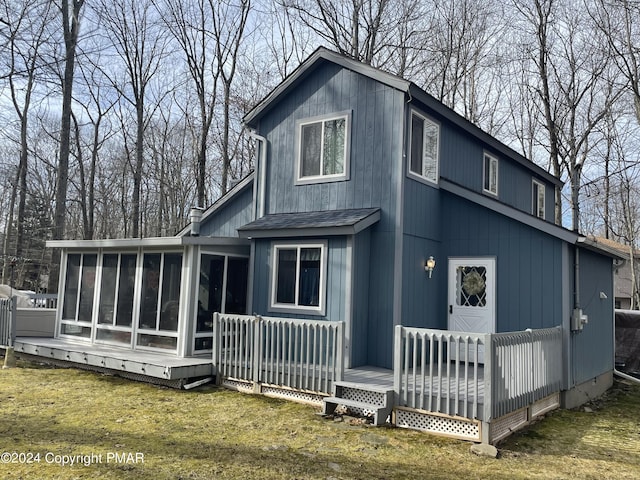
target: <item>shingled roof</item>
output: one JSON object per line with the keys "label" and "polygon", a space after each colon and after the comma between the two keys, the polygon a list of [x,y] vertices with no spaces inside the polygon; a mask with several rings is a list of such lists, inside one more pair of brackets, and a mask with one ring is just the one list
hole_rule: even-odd
{"label": "shingled roof", "polygon": [[292,213],[270,214],[241,227],[237,229],[240,236],[256,238],[266,237],[309,236],[320,234],[325,235],[334,235],[355,234],[377,222],[380,218],[380,208],[361,208],[359,209],[350,209]]}

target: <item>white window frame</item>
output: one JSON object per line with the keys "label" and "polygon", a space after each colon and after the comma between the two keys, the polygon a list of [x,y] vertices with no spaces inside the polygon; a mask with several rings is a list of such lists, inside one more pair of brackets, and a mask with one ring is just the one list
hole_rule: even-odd
{"label": "white window frame", "polygon": [[[269,311],[287,313],[305,313],[313,315],[325,315],[326,299],[327,255],[328,246],[326,241],[287,243],[274,242],[271,247],[272,269],[270,292],[270,302]],[[298,304],[299,288],[300,258],[300,251],[304,248],[320,248],[319,306],[306,306]],[[296,300],[294,304],[277,303],[277,297],[278,275],[278,251],[296,249],[297,253],[296,257],[295,290],[294,296]]]}
{"label": "white window frame", "polygon": [[[545,184],[533,178],[532,183],[532,214],[538,218],[545,219],[546,217],[546,189]],[[538,190],[538,195],[533,196],[536,192],[536,186]],[[539,192],[542,192],[542,198],[540,198]],[[539,213],[542,212],[542,215]]]}
{"label": "white window frame", "polygon": [[[351,132],[351,111],[342,112],[308,118],[296,122],[296,154],[295,159],[296,179],[295,184],[300,185],[318,183],[342,181],[350,180],[350,154]],[[320,166],[320,174],[311,176],[303,176],[302,159],[302,131],[304,126],[318,123],[322,124],[321,136],[324,137],[325,125],[328,122],[341,119],[345,119],[344,159],[343,172],[339,174],[334,174],[326,175],[322,174],[323,169],[323,165]],[[324,145],[321,141],[321,163],[323,160]]]}
{"label": "white window frame", "polygon": [[[407,171],[409,176],[419,181],[437,185],[439,178],[440,146],[440,137],[441,129],[440,123],[413,109],[410,112],[408,154]],[[431,178],[424,175],[425,153],[424,148],[426,143],[425,141],[427,134],[427,128],[423,128],[421,168],[421,172],[416,172],[412,170],[412,151],[413,121],[414,116],[422,120],[424,125],[430,124],[437,129],[435,160],[435,167],[434,178]]]}
{"label": "white window frame", "polygon": [[[499,163],[498,158],[484,151],[483,160],[483,192],[498,197],[499,172]],[[495,184],[492,184],[492,179],[495,179]],[[487,171],[489,172],[489,178],[487,178]],[[487,161],[489,165],[487,169]]]}

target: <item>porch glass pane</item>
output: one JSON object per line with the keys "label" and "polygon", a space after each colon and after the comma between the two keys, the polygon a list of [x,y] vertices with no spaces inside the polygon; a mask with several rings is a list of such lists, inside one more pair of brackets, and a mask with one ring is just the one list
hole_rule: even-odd
{"label": "porch glass pane", "polygon": [[68,335],[80,337],[85,338],[90,338],[91,334],[91,327],[87,327],[78,325],[62,324],[61,327],[61,333],[64,335]]}
{"label": "porch glass pane", "polygon": [[88,255],[83,255],[82,276],[80,291],[80,296],[78,314],[78,321],[92,322],[93,301],[95,286],[97,255],[93,254]]}
{"label": "porch glass pane", "polygon": [[222,312],[222,301],[224,270],[224,256],[203,254],[201,258],[201,266],[198,297],[198,315],[196,328],[196,332],[203,332],[212,331],[212,318],[214,312]]}
{"label": "porch glass pane", "polygon": [[320,248],[302,248],[300,252],[299,295],[299,305],[308,306],[319,306],[320,265]]}
{"label": "porch glass pane", "polygon": [[248,273],[248,258],[228,257],[228,264],[225,309],[225,313],[238,314],[246,314],[247,283]]}
{"label": "porch glass pane", "polygon": [[150,347],[174,350],[177,348],[177,338],[173,337],[157,335],[142,334],[138,334],[137,345]]}
{"label": "porch glass pane", "polygon": [[120,269],[118,287],[118,294],[116,318],[116,325],[126,327],[132,327],[133,309],[133,297],[135,285],[135,279],[137,255],[133,254],[122,254],[120,260]]}
{"label": "porch glass pane", "polygon": [[297,249],[277,249],[277,282],[276,303],[295,304],[296,265],[297,257]]}
{"label": "porch glass pane", "polygon": [[117,278],[118,258],[118,254],[108,254],[103,256],[102,273],[99,308],[98,324],[113,324],[115,307],[116,282]]}
{"label": "porch glass pane", "polygon": [[177,331],[180,295],[180,290],[182,266],[182,254],[165,254],[162,279],[162,297],[161,295],[162,306],[160,314],[160,330],[171,331]]}
{"label": "porch glass pane", "polygon": [[131,345],[131,331],[125,331],[107,330],[102,328],[98,328],[96,336],[97,340],[127,345]]}
{"label": "porch glass pane", "polygon": [[75,320],[76,316],[77,301],[79,277],[80,267],[81,255],[77,254],[68,255],[64,298],[62,318]]}
{"label": "porch glass pane", "polygon": [[144,254],[143,268],[142,291],[140,309],[139,327],[146,329],[156,329],[157,316],[158,310],[159,283],[160,279],[160,268],[161,254]]}

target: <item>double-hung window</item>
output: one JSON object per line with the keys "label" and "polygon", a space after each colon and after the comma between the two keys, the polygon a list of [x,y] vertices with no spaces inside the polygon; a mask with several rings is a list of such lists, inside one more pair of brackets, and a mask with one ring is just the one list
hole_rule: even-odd
{"label": "double-hung window", "polygon": [[545,186],[543,183],[533,180],[532,187],[532,213],[539,218],[545,219]]}
{"label": "double-hung window", "polygon": [[309,311],[310,313],[323,314],[325,305],[326,259],[326,243],[316,244],[273,244],[273,271],[271,301],[271,310],[284,310]]}
{"label": "double-hung window", "polygon": [[498,159],[486,153],[484,154],[483,177],[483,192],[498,196]]}
{"label": "double-hung window", "polygon": [[349,175],[350,127],[350,113],[343,113],[334,116],[309,119],[298,123],[298,139],[299,143],[297,157],[297,183],[301,184],[343,180],[347,180]]}
{"label": "double-hung window", "polygon": [[438,183],[439,145],[439,124],[432,120],[414,111],[411,115],[410,148],[410,155],[409,172],[411,176],[420,180],[426,180],[433,183]]}

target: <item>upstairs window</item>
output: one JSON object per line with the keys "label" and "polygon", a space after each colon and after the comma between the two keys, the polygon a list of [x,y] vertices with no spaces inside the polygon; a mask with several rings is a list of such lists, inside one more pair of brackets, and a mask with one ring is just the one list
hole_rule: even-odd
{"label": "upstairs window", "polygon": [[349,148],[350,114],[344,114],[336,116],[307,120],[299,123],[298,136],[299,142],[297,168],[298,172],[297,179],[298,183],[312,183],[330,181],[344,180],[348,179],[349,161]]}
{"label": "upstairs window", "polygon": [[490,155],[485,153],[484,155],[483,180],[483,192],[498,196],[498,159]]}
{"label": "upstairs window", "polygon": [[326,244],[313,244],[291,245],[280,244],[273,246],[273,253],[274,263],[272,285],[271,308],[275,310],[305,310],[318,314],[322,314],[324,310],[325,277],[326,265]]}
{"label": "upstairs window", "polygon": [[533,180],[532,197],[532,214],[539,218],[545,219],[545,186],[543,183]]}
{"label": "upstairs window", "polygon": [[438,183],[439,145],[439,125],[435,122],[421,115],[416,112],[412,112],[411,117],[410,148],[410,159],[409,170],[411,175],[421,180],[426,180],[434,183]]}

